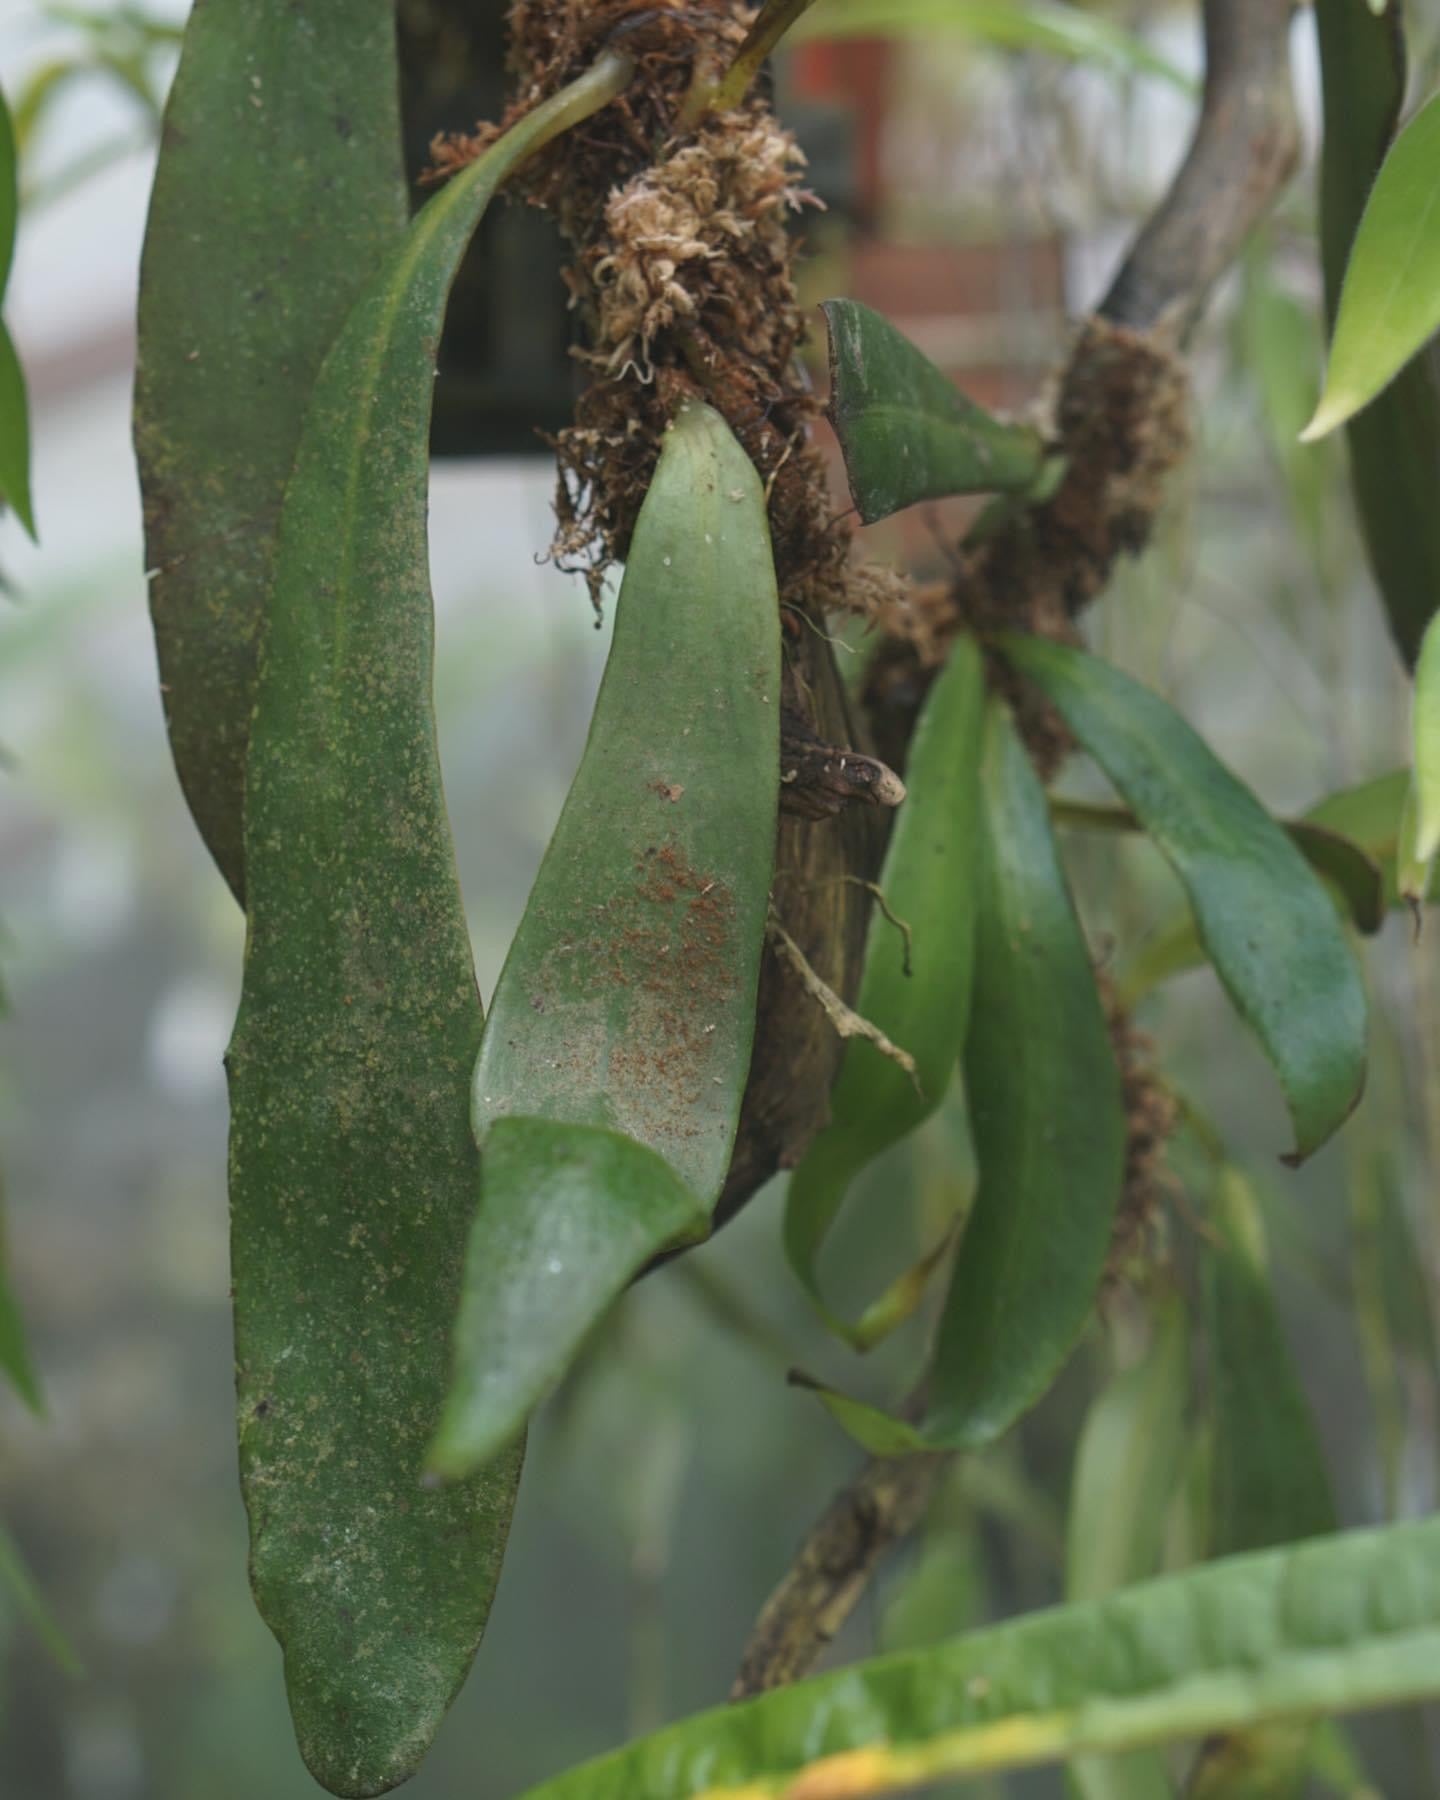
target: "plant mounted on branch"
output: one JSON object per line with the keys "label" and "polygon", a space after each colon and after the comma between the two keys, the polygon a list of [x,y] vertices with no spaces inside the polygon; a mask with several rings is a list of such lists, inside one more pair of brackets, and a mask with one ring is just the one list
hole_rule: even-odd
{"label": "plant mounted on branch", "polygon": [[[1081,616],[1146,541],[1190,441],[1186,346],[1207,299],[1293,171],[1289,0],[1206,0],[1206,89],[1188,159],[1030,421],[997,419],[962,394],[880,314],[843,297],[827,304],[832,421],[860,522],[961,492],[990,499],[940,584],[865,562],[829,490],[794,272],[808,207],[804,161],[756,76],[789,27],[822,33],[833,5],[519,0],[509,10],[510,103],[498,121],[437,139],[413,214],[403,169],[394,7],[386,0],[205,0],[189,21],[155,186],[143,272],[136,413],[156,635],[174,761],[197,824],[247,920],[243,997],[227,1064],[240,1461],[257,1604],[280,1642],[301,1754],[336,1795],[380,1794],[416,1770],[477,1650],[499,1575],[529,1420],[631,1281],[693,1248],[785,1169],[787,1259],[839,1340],[864,1352],[922,1312],[935,1326],[915,1390],[885,1406],[800,1376],[872,1458],[781,1584],[744,1660],[742,1696],[806,1675],[888,1545],[914,1525],[957,1454],[996,1443],[1050,1391],[1106,1295],[1131,1293],[1140,1351],[1095,1402],[1075,1480],[1066,1606],[932,1651],[837,1673],[674,1728],[542,1790],[659,1799],[873,1794],[984,1771],[1066,1760],[1085,1794],[1113,1794],[1119,1759],[1171,1793],[1167,1741],[1203,1741],[1192,1782],[1247,1757],[1303,1773],[1313,1734],[1294,1719],[1440,1693],[1440,1555],[1434,1522],[1308,1544],[1334,1526],[1310,1420],[1284,1352],[1253,1200],[1132,1023],[1125,972],[1099,969],[1072,895],[1061,828],[1145,834],[1185,890],[1172,966],[1205,959],[1280,1084],[1296,1164],[1343,1127],[1365,1083],[1366,1000],[1355,943],[1436,847],[1435,732],[1427,724],[1398,884],[1399,798],[1362,825],[1277,821],[1167,702],[1081,646]],[[584,574],[597,612],[622,565],[611,650],[586,749],[486,1015],[477,994],[437,757],[426,511],[437,357],[449,296],[477,226],[502,185],[556,221],[582,382],[557,454],[555,562]],[[822,1279],[822,1249],[858,1175],[932,1116],[959,1084],[978,1178],[921,1260],[848,1320]],[[1399,7],[1317,6],[1330,109],[1326,192],[1368,189],[1395,121],[1356,131],[1344,63],[1394,76]],[[1385,228],[1381,174],[1340,311],[1334,377],[1350,413],[1401,367],[1417,419],[1434,412],[1429,370],[1408,360],[1440,311],[1386,297],[1386,367],[1356,372],[1367,242]],[[1146,1430],[1181,1433],[1192,1353],[1210,1368],[1213,1507],[1191,1569],[1157,1577],[1179,1460],[1144,1457]],[[1162,1162],[1185,1114],[1206,1218],[1198,1271],[1169,1243]],[[1072,54],[1128,55],[1134,41],[1065,7],[1013,7],[1005,25]],[[1402,644],[1415,637],[1417,581],[1395,570],[1400,501],[1366,528]],[[1109,778],[1116,806],[1066,809],[1046,786],[1081,751]],[[1396,145],[1396,180],[1438,196],[1432,107]],[[1098,1543],[1108,1456],[1133,1539],[1108,1556]],[[864,678],[841,682],[829,634],[844,620],[864,626]],[[1257,1407],[1293,1447],[1288,1487],[1260,1455]],[[1343,264],[1357,221],[1333,201],[1326,249]],[[1234,1352],[1263,1347],[1255,1390]]]}

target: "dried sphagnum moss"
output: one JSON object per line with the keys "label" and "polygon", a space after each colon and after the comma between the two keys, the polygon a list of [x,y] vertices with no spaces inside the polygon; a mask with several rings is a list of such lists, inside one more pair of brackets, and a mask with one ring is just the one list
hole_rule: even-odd
{"label": "dried sphagnum moss", "polygon": [[[836,608],[868,610],[882,576],[849,571],[850,532],[833,518],[825,466],[808,433],[820,409],[794,356],[805,335],[791,268],[797,248],[789,220],[814,200],[804,186],[805,158],[761,98],[707,119],[692,133],[676,135],[674,123],[694,78],[721,67],[742,43],[755,11],[732,0],[707,5],[639,4],[629,0],[521,0],[512,10],[512,62],[519,92],[505,125],[574,77],[610,41],[636,56],[637,76],[623,98],[536,160],[516,184],[530,201],[552,213],[576,253],[566,277],[582,340],[575,353],[592,377],[577,404],[575,420],[554,442],[559,462],[555,556],[561,567],[585,572],[597,605],[606,568],[623,559],[657,459],[663,427],[685,397],[702,398],[726,418],[767,484],[777,572],[784,601],[818,614]],[[482,150],[494,131],[436,145],[435,169],[446,174]]]}

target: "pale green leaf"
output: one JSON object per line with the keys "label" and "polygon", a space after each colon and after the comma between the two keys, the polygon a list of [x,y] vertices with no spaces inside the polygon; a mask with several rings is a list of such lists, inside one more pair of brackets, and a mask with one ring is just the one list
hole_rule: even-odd
{"label": "pale green leaf", "polygon": [[1352,417],[1379,394],[1440,329],[1440,98],[1437,94],[1399,134],[1384,161],[1355,236],[1341,294],[1324,390],[1316,414],[1301,437],[1307,442],[1323,436]]}

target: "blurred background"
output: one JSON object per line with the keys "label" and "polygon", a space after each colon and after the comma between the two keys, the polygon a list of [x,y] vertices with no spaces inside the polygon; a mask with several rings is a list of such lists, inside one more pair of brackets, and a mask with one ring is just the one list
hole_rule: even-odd
{"label": "blurred background", "polygon": [[[0,1024],[0,1156],[11,1261],[48,1402],[41,1420],[0,1391],[0,1513],[81,1668],[64,1671],[20,1608],[0,1595],[0,1796],[7,1800],[301,1800],[316,1792],[292,1748],[275,1647],[251,1607],[234,1467],[222,1057],[238,994],[243,924],[184,811],[160,720],[129,420],[137,269],[156,133],[184,0],[93,10],[0,0],[0,80],[22,125],[24,206],[7,311],[31,384],[39,548],[0,518],[0,921],[10,1016]],[[419,1779],[414,1800],[496,1800],[625,1736],[724,1699],[749,1626],[810,1522],[859,1458],[813,1400],[783,1383],[793,1363],[888,1400],[905,1391],[924,1323],[856,1373],[814,1326],[779,1254],[777,1184],[708,1249],[647,1281],[629,1297],[535,1432],[502,1585],[476,1671]],[[1032,398],[1185,147],[1200,56],[1197,7],[1112,5],[1160,64],[1005,52],[958,30],[930,43],[815,43],[787,54],[776,78],[831,210],[808,221],[810,298],[849,292],[885,310],[980,399],[1014,405]],[[1145,561],[1127,568],[1091,623],[1107,653],[1171,696],[1272,807],[1288,813],[1403,762],[1409,694],[1365,572],[1345,491],[1343,451],[1293,449],[1323,366],[1310,167],[1217,301],[1197,356],[1197,448]],[[1371,1092],[1351,1128],[1297,1177],[1279,1168],[1285,1121],[1271,1081],[1204,970],[1157,987],[1141,1004],[1167,1073],[1221,1126],[1263,1194],[1285,1311],[1349,1525],[1432,1510],[1440,1465],[1433,1324],[1440,1124],[1437,946],[1396,913],[1365,953],[1378,1005]],[[552,470],[524,420],[506,420],[483,456],[437,461],[431,508],[442,748],[483,993],[489,994],[579,754],[606,647],[581,587],[546,566]],[[955,1470],[929,1526],[869,1594],[834,1658],[919,1643],[1059,1597],[1064,1496],[1082,1410],[1106,1351],[1099,1331],[1016,1438]],[[836,1292],[874,1292],[875,1200],[907,1207],[916,1249],[953,1205],[961,1121],[947,1112],[865,1182],[834,1245]],[[1174,913],[1176,894],[1144,845],[1076,837],[1072,864],[1097,952],[1122,964]],[[1360,1731],[1377,1791],[1404,1798],[1440,1792],[1424,1721],[1395,1716]],[[866,533],[870,555],[942,571],[949,516],[909,515]],[[1440,0],[1411,0],[1420,83],[1436,66]],[[1296,68],[1313,149],[1316,78],[1309,20],[1296,21]],[[508,368],[524,308],[487,324],[480,361]],[[538,380],[564,399],[564,357],[524,340]],[[1059,1778],[1036,1775],[1002,1791],[1056,1795]]]}

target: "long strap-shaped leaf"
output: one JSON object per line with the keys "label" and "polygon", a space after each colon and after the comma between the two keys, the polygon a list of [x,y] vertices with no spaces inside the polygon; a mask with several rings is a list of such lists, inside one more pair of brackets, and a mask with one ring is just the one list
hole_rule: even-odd
{"label": "long strap-shaped leaf", "polygon": [[721,417],[708,407],[686,402],[672,423],[631,544],[611,652],[584,755],[497,987],[475,1075],[473,1121],[483,1152],[483,1193],[468,1255],[453,1388],[430,1468],[451,1475],[476,1467],[514,1435],[590,1329],[641,1265],[670,1242],[702,1236],[727,1172],[752,1050],[758,977],[773,869],[779,768],[779,612],[764,495],[755,469]]}
{"label": "long strap-shaped leaf", "polygon": [[1100,765],[1179,876],[1187,891],[1204,947],[1237,1010],[1253,1030],[1280,1079],[1298,1142],[1293,1161],[1313,1153],[1344,1121],[1360,1098],[1366,1065],[1366,1001],[1357,962],[1323,888],[1289,837],[1174,710],[1155,694],[1105,662],[1065,645],[1033,638],[1007,637],[1002,646],[1010,661],[1039,685],[1083,746]]}
{"label": "long strap-shaped leaf", "polygon": [[[866,1040],[851,1040],[831,1095],[831,1119],[793,1174],[787,1196],[784,1233],[789,1262],[814,1300],[821,1301],[816,1258],[852,1179],[875,1157],[918,1127],[941,1103],[953,1075],[968,1023],[973,962],[980,759],[984,690],[979,650],[969,638],[958,641],[949,663],[928,694],[907,759],[908,799],[897,817],[879,884],[886,905],[872,916],[856,1010],[915,1060],[914,1077]],[[854,1341],[857,1333],[823,1308],[833,1329]]]}
{"label": "long strap-shaped leaf", "polygon": [[629,76],[624,59],[611,58],[526,119],[425,208],[350,316],[320,375],[286,500],[249,758],[246,811],[249,930],[241,1010],[230,1052],[232,1234],[242,1471],[258,1605],[283,1647],[300,1750],[319,1781],[341,1795],[379,1794],[415,1771],[477,1647],[498,1573],[519,1463],[514,1455],[475,1481],[441,1493],[419,1488],[420,1463],[444,1393],[447,1334],[478,1177],[467,1095],[482,1022],[440,782],[432,702],[432,613],[426,539],[429,423],[436,351],[448,288],[473,229],[500,180],[541,142],[611,99]]}
{"label": "long strap-shaped leaf", "polygon": [[[1440,591],[1440,513],[1433,501],[1440,478],[1440,365],[1433,351],[1416,359],[1347,428],[1352,480],[1366,547],[1395,640],[1406,663],[1413,664]],[[1381,9],[1348,0],[1315,0],[1325,114],[1320,190],[1321,245],[1328,317],[1336,319],[1347,260],[1406,95],[1406,62],[1402,9],[1397,0]]]}
{"label": "long strap-shaped leaf", "polygon": [[278,516],[314,380],[339,328],[387,249],[404,238],[407,207],[400,142],[393,0],[202,0],[188,22],[179,68],[167,108],[141,272],[136,427],[155,630],[168,729],[180,781],[203,838],[236,896],[243,897],[242,805],[245,757]]}
{"label": "long strap-shaped leaf", "polygon": [[1044,793],[1005,709],[996,702],[987,721],[981,789],[984,845],[978,886],[974,994],[963,1062],[980,1183],[947,1295],[929,1381],[929,1409],[918,1429],[826,1390],[820,1396],[853,1435],[879,1455],[926,1448],[970,1448],[996,1439],[1043,1396],[1067,1359],[1090,1313],[1102,1274],[1123,1172],[1125,1137],[1120,1081],[1086,946],[1055,850]]}
{"label": "long strap-shaped leaf", "polygon": [[1050,1610],[928,1650],[853,1666],[745,1704],[689,1719],[531,1790],[525,1800],[856,1800],[987,1773],[1203,1735],[1275,1718],[1349,1711],[1440,1696],[1440,1518],[1230,1559],[1128,1589],[1104,1600]]}

